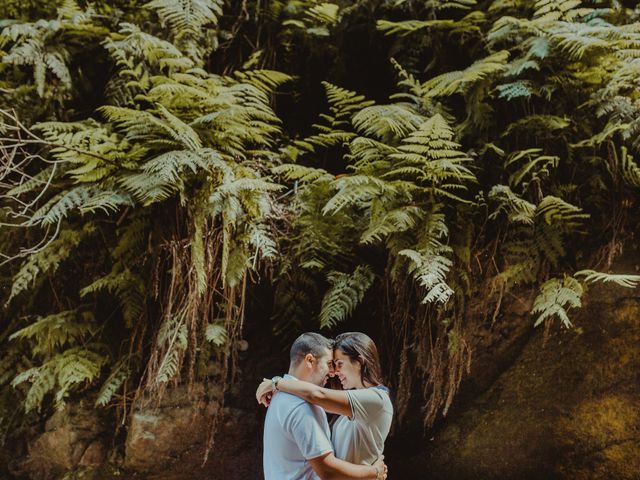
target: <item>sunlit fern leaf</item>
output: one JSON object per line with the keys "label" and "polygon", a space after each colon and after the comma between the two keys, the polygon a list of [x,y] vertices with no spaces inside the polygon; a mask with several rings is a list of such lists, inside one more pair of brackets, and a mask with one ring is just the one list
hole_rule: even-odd
{"label": "sunlit fern leaf", "polygon": [[313,5],[310,9],[305,12],[308,18],[313,21],[325,26],[333,26],[340,20],[340,9],[339,5],[332,3],[324,2]]}
{"label": "sunlit fern leaf", "polygon": [[598,282],[609,283],[613,283],[626,288],[637,288],[640,283],[640,275],[626,274],[609,274],[592,270],[580,270],[574,274],[574,277],[584,277],[583,280],[586,283],[593,283]]}
{"label": "sunlit fern leaf", "polygon": [[536,217],[543,219],[546,224],[550,225],[554,224],[570,228],[581,226],[585,220],[589,218],[589,214],[583,213],[582,209],[563,200],[557,197],[549,195],[544,197],[536,209]]}
{"label": "sunlit fern leaf", "polygon": [[212,323],[207,325],[205,332],[205,337],[207,341],[212,342],[216,347],[222,347],[228,340],[228,334],[226,329],[223,324],[219,323]]}
{"label": "sunlit fern leaf", "polygon": [[578,16],[587,14],[593,10],[578,8],[582,4],[582,0],[537,0],[535,4],[534,19],[541,21],[574,20]]}
{"label": "sunlit fern leaf", "polygon": [[448,231],[444,215],[440,213],[432,213],[427,215],[425,221],[418,228],[418,236],[416,244],[411,248],[406,248],[398,252],[398,256],[408,260],[408,270],[418,285],[426,291],[421,303],[446,303],[454,292],[446,282],[446,278],[453,263],[450,257],[452,253],[452,248],[442,242],[448,237]]}
{"label": "sunlit fern leaf", "polygon": [[218,18],[222,16],[222,12],[223,0],[182,0],[178,1],[164,0],[154,0],[144,6],[157,11],[161,19],[168,24],[177,39],[189,35],[197,36],[203,27],[208,24],[217,25]]}
{"label": "sunlit fern leaf", "polygon": [[308,182],[314,182],[317,180],[330,180],[334,177],[323,169],[310,167],[294,164],[285,164],[275,167],[273,167],[271,171],[275,174],[281,176],[288,181],[297,181],[305,183]]}
{"label": "sunlit fern leaf", "polygon": [[251,267],[256,268],[258,258],[269,259],[275,259],[278,252],[277,249],[277,245],[272,233],[268,229],[266,225],[250,225],[248,233],[246,235],[246,241],[253,249],[254,253]]}
{"label": "sunlit fern leaf", "polygon": [[93,381],[99,376],[102,367],[106,362],[106,358],[85,347],[73,347],[55,356],[40,366],[32,368],[17,375],[12,382],[12,386],[16,387],[25,382],[31,382],[25,401],[25,411],[40,410],[46,394],[50,392],[54,393],[55,403],[58,408],[64,405],[64,401],[73,388],[87,384]]}
{"label": "sunlit fern leaf", "polygon": [[424,122],[425,118],[417,113],[407,104],[399,104],[379,105],[375,105],[361,109],[358,113],[353,116],[353,125],[361,132],[387,142],[402,138],[416,129]]}
{"label": "sunlit fern leaf", "polygon": [[157,334],[156,344],[162,352],[154,381],[159,384],[168,382],[178,376],[180,369],[184,353],[188,345],[187,327],[184,321],[185,317],[185,312],[179,312],[178,314],[166,317],[163,321]]}
{"label": "sunlit fern leaf", "polygon": [[351,117],[356,113],[367,107],[373,106],[374,102],[366,99],[365,97],[354,92],[337,86],[323,80],[322,84],[326,91],[327,100],[330,106],[331,115],[328,119],[332,128],[344,128],[349,126]]}
{"label": "sunlit fern leaf", "polygon": [[63,404],[65,399],[73,387],[81,385],[89,384],[99,377],[102,367],[106,362],[106,358],[83,346],[70,348],[50,361],[54,363],[59,387],[55,394],[56,404],[59,406]]}
{"label": "sunlit fern leaf", "polygon": [[449,198],[461,200],[453,191],[466,189],[465,182],[473,181],[475,178],[471,171],[464,165],[472,160],[460,150],[460,145],[452,140],[453,132],[447,122],[440,114],[436,114],[425,122],[416,130],[403,139],[402,144],[397,148],[397,152],[389,154],[389,158],[392,162],[391,168],[381,176],[388,179],[407,179],[432,190],[438,194],[447,194]]}
{"label": "sunlit fern leaf", "polygon": [[63,219],[70,215],[72,211],[77,210],[97,194],[102,192],[98,188],[91,186],[79,186],[70,190],[61,192],[53,197],[33,214],[29,220],[29,225],[42,225],[46,226],[58,223]]}
{"label": "sunlit fern leaf", "polygon": [[535,300],[531,313],[537,316],[534,326],[538,326],[546,320],[550,320],[557,317],[566,328],[572,327],[572,323],[569,318],[568,311],[572,308],[578,308],[582,306],[581,299],[584,291],[582,285],[572,277],[565,275],[562,279],[558,278],[554,278],[545,282],[541,287],[540,292]]}
{"label": "sunlit fern leaf", "polygon": [[605,37],[609,36],[608,27],[602,26],[590,26],[568,22],[562,22],[550,29],[550,38],[551,42],[568,55],[571,60],[581,60],[587,53],[595,51],[604,51],[611,48],[611,41]]}
{"label": "sunlit fern leaf", "polygon": [[488,77],[488,76],[502,72],[506,67],[509,55],[509,51],[503,50],[492,54],[482,59],[475,62],[467,68],[463,70],[450,72],[434,77],[423,84],[423,88],[429,97],[447,96],[466,91],[471,85]]}
{"label": "sunlit fern leaf", "polygon": [[261,91],[267,94],[271,94],[277,90],[281,86],[293,80],[293,77],[285,73],[273,70],[249,70],[241,72],[235,72],[234,74],[239,81],[253,85]]}
{"label": "sunlit fern leaf", "polygon": [[348,318],[362,301],[366,292],[372,286],[375,276],[368,265],[359,265],[352,274],[333,271],[326,276],[331,285],[324,296],[319,317],[320,328],[331,328]]}
{"label": "sunlit fern leaf", "polygon": [[331,197],[322,210],[324,214],[333,214],[350,205],[363,205],[369,202],[373,198],[383,194],[392,193],[396,188],[389,183],[372,176],[364,175],[351,175],[336,179],[333,183],[338,190],[336,194]]}
{"label": "sunlit fern leaf", "polygon": [[173,114],[166,108],[162,105],[158,105],[159,112],[166,122],[166,129],[172,138],[188,149],[194,151],[198,150],[202,148],[202,142],[197,133],[192,127]]}
{"label": "sunlit fern leaf", "polygon": [[498,90],[498,98],[503,98],[510,101],[516,98],[530,98],[534,93],[532,81],[524,80],[518,80],[518,81],[500,85],[495,88]]}
{"label": "sunlit fern leaf", "polygon": [[424,214],[421,208],[414,206],[404,206],[388,211],[384,211],[372,216],[371,220],[368,227],[362,234],[360,238],[360,242],[366,244],[380,241],[389,235],[404,232],[414,227],[416,223]]}
{"label": "sunlit fern leaf", "polygon": [[640,187],[640,168],[629,153],[626,147],[622,145],[620,155],[614,155],[617,165],[622,177],[627,185],[634,187]]}

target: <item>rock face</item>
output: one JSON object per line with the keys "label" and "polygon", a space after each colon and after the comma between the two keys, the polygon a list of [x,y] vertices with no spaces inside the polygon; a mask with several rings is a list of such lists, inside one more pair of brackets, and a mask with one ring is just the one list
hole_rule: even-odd
{"label": "rock face", "polygon": [[515,361],[490,388],[455,418],[450,418],[424,451],[398,467],[394,478],[464,479],[551,479],[592,480],[607,479],[630,480],[640,478],[640,297],[616,298],[608,289],[594,289],[589,298],[593,299],[572,316],[577,329],[553,333],[545,344],[542,330],[535,332]]}
{"label": "rock face", "polygon": [[192,450],[199,450],[201,463],[203,448],[207,440],[212,422],[218,410],[221,391],[210,391],[205,395],[204,385],[197,385],[189,391],[184,387],[168,390],[158,405],[151,404],[137,410],[132,416],[127,435],[124,467],[128,470],[146,473],[154,473],[161,472]]}
{"label": "rock face", "polygon": [[97,411],[91,407],[75,403],[70,403],[47,420],[44,433],[38,436],[29,446],[29,453],[27,458],[19,467],[20,472],[35,480],[48,480],[68,471],[82,467],[92,467],[102,465],[107,460],[107,447],[105,443],[107,436],[107,424]]}

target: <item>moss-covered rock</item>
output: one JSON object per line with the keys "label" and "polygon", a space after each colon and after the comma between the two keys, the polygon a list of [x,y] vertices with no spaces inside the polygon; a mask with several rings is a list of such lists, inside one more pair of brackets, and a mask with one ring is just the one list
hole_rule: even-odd
{"label": "moss-covered rock", "polygon": [[544,344],[543,331],[536,332],[515,361],[486,392],[455,418],[451,418],[433,440],[425,452],[413,458],[397,473],[403,478],[456,479],[573,479],[640,479],[640,298],[615,298],[594,289],[589,303],[575,315],[576,330],[556,332]]}

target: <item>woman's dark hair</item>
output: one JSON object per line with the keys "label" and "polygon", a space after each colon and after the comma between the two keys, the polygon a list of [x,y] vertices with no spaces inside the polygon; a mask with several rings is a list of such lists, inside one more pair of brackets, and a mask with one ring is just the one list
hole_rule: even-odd
{"label": "woman's dark hair", "polygon": [[377,348],[375,344],[371,338],[365,334],[360,332],[346,332],[339,335],[335,338],[334,348],[339,350],[349,357],[351,361],[360,363],[361,367],[361,379],[364,385],[365,382],[375,386],[383,384],[379,356]]}

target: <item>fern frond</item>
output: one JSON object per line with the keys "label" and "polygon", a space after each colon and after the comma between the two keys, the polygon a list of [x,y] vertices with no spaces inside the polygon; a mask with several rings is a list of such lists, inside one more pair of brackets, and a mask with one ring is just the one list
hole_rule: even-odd
{"label": "fern frond", "polygon": [[104,276],[99,278],[89,285],[81,289],[79,293],[81,297],[103,290],[115,295],[121,306],[124,320],[127,326],[132,327],[143,314],[146,307],[146,288],[144,282],[141,277],[127,268],[122,269],[120,264],[116,263],[110,273]]}
{"label": "fern frond", "polygon": [[488,77],[488,76],[502,72],[505,68],[509,55],[509,51],[503,50],[475,62],[465,70],[446,73],[433,78],[423,84],[423,88],[427,96],[433,97],[444,96],[449,96],[457,93],[466,91],[471,85]]}
{"label": "fern frond", "polygon": [[494,200],[498,202],[498,207],[489,216],[490,219],[496,218],[502,211],[506,213],[510,222],[528,224],[534,224],[534,216],[536,209],[535,205],[523,199],[513,192],[509,187],[502,185],[494,185],[489,193],[489,199]]}
{"label": "fern frond", "polygon": [[389,235],[404,232],[414,227],[424,214],[421,208],[413,206],[404,206],[372,216],[371,222],[360,238],[361,243],[367,244],[382,240]]}
{"label": "fern frond", "polygon": [[167,383],[178,375],[181,365],[182,358],[188,344],[187,327],[184,321],[184,311],[179,314],[166,317],[163,321],[157,335],[156,344],[163,352],[154,381],[157,383]]}
{"label": "fern frond", "polygon": [[361,132],[387,142],[402,138],[419,127],[426,120],[422,116],[413,111],[411,107],[407,104],[399,104],[381,105],[370,106],[362,109],[353,116],[353,125]]}
{"label": "fern frond", "polygon": [[323,214],[334,214],[346,207],[350,205],[363,205],[367,203],[377,196],[394,192],[396,188],[389,183],[371,176],[365,175],[352,175],[339,178],[333,182],[338,190],[338,191],[326,204],[322,210]]}
{"label": "fern frond", "polygon": [[220,323],[213,323],[207,325],[205,332],[205,337],[207,341],[211,342],[218,347],[222,347],[228,340],[228,334],[226,328]]}
{"label": "fern frond", "polygon": [[116,393],[122,386],[127,379],[131,375],[131,371],[129,367],[130,358],[127,356],[114,365],[109,376],[102,385],[98,393],[95,405],[99,407],[103,407],[109,404]]}
{"label": "fern frond", "polygon": [[340,272],[332,272],[328,274],[327,278],[331,286],[324,296],[319,317],[320,328],[332,328],[338,323],[343,321],[351,315],[355,309],[362,301],[366,292],[372,286],[375,276],[369,267],[365,265],[359,265],[352,274],[348,274]]}
{"label": "fern frond", "polygon": [[583,282],[590,283],[600,282],[607,283],[611,282],[626,288],[636,288],[640,283],[640,275],[626,274],[609,274],[592,270],[580,270],[574,274],[574,277],[584,277]]}
{"label": "fern frond", "polygon": [[565,328],[570,328],[572,324],[568,316],[568,310],[572,308],[577,308],[581,307],[581,298],[584,291],[580,283],[572,277],[565,275],[562,279],[556,278],[547,281],[541,286],[539,295],[536,298],[531,313],[538,315],[536,320],[534,326],[538,326],[546,320],[558,317]]}
{"label": "fern frond", "polygon": [[284,164],[276,167],[273,167],[271,171],[276,175],[280,175],[288,181],[310,182],[312,183],[319,180],[329,180],[333,179],[333,176],[323,169],[310,167],[294,164]]}
{"label": "fern frond", "polygon": [[452,252],[452,248],[442,243],[442,239],[447,238],[448,232],[444,215],[439,213],[432,213],[426,217],[425,221],[418,231],[420,235],[414,248],[405,248],[396,254],[401,257],[409,261],[408,271],[419,285],[427,291],[421,303],[446,303],[454,292],[446,282],[446,277],[453,263],[449,256]]}
{"label": "fern frond", "polygon": [[21,292],[25,291],[34,286],[36,279],[47,273],[51,274],[55,273],[61,263],[69,257],[77,246],[88,236],[95,232],[95,227],[92,223],[88,223],[80,230],[62,230],[56,239],[51,242],[47,247],[40,251],[30,255],[13,278],[10,295],[6,303],[8,303]]}
{"label": "fern frond", "polygon": [[21,339],[32,340],[32,350],[34,354],[50,354],[60,348],[88,337],[96,331],[93,315],[88,312],[79,313],[74,310],[68,310],[59,313],[48,315],[44,317],[40,317],[33,323],[17,331],[10,336],[8,340]]}
{"label": "fern frond", "polygon": [[536,209],[536,218],[542,218],[547,225],[559,224],[567,228],[572,228],[580,226],[585,219],[589,218],[589,214],[583,213],[582,209],[554,196],[545,196]]}

